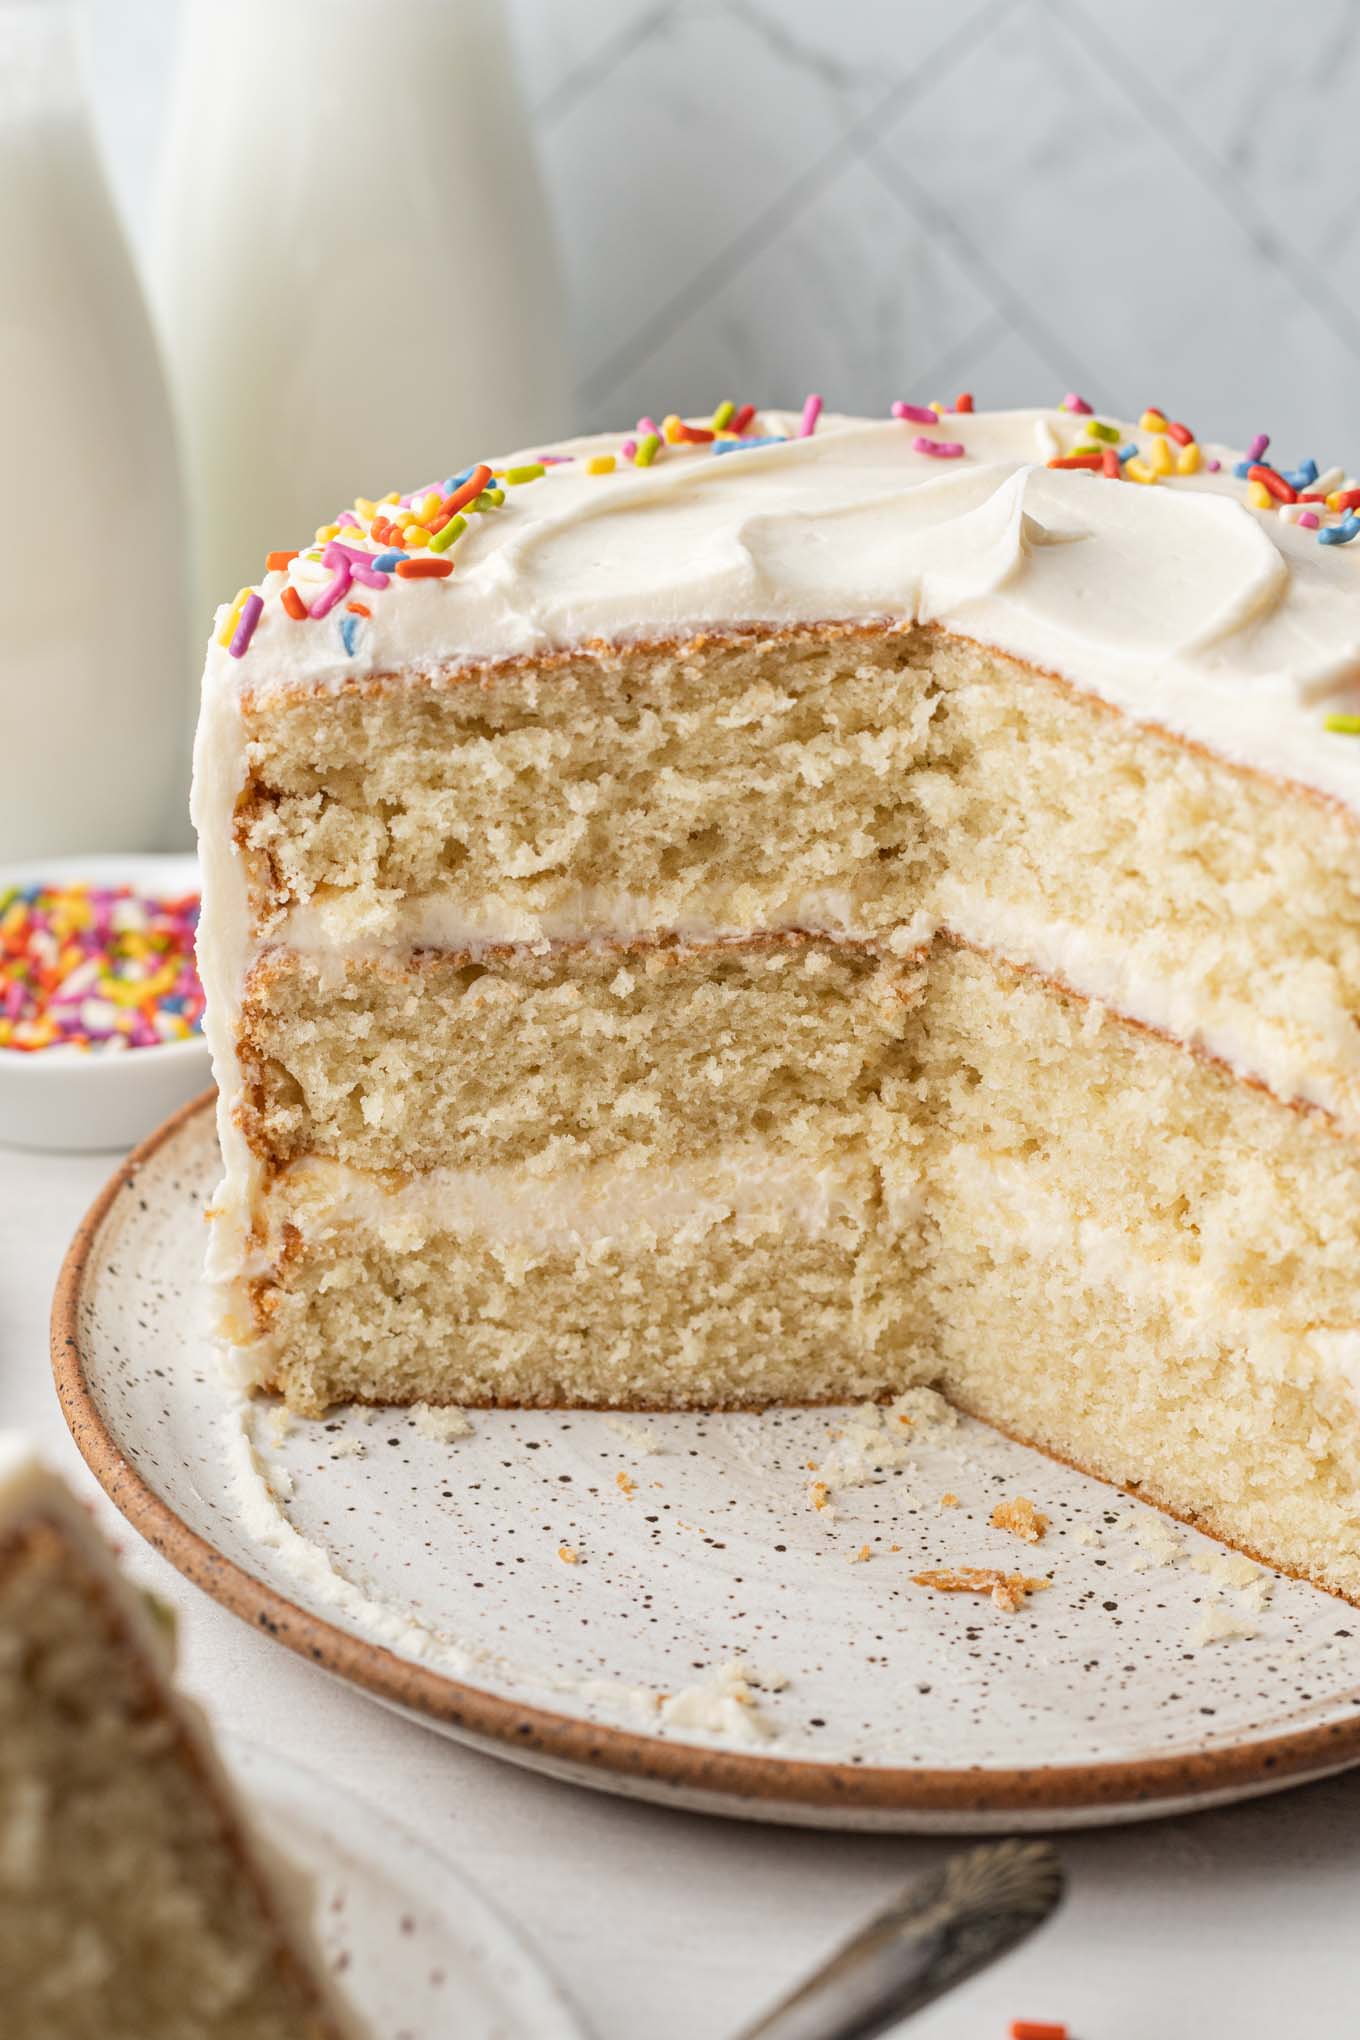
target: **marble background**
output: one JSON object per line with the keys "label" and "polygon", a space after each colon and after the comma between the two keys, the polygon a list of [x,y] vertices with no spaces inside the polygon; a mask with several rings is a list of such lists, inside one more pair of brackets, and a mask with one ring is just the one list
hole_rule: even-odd
{"label": "marble background", "polygon": [[[1344,135],[1360,95],[1360,9],[1355,0],[1136,0],[506,0],[563,255],[580,425],[603,426],[670,409],[706,410],[720,397],[794,403],[815,388],[835,407],[881,410],[896,396],[949,398],[969,386],[982,406],[1053,400],[1075,387],[1100,408],[1130,413],[1155,400],[1207,435],[1238,442],[1269,429],[1284,460],[1360,461],[1360,228]],[[95,0],[95,75],[100,129],[134,239],[145,239],[178,0]]]}

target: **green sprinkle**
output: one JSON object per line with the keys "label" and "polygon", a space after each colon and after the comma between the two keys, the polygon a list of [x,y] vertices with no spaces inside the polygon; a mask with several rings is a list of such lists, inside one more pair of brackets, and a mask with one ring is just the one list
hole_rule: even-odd
{"label": "green sprinkle", "polygon": [[505,472],[504,480],[513,487],[533,480],[543,476],[545,469],[542,463],[535,463],[512,468]]}
{"label": "green sprinkle", "polygon": [[468,506],[472,512],[484,513],[500,506],[505,501],[505,493],[502,489],[494,487],[484,491]]}
{"label": "green sprinkle", "polygon": [[716,409],[711,420],[711,429],[717,432],[721,431],[725,428],[735,413],[736,406],[732,400],[724,400]]}
{"label": "green sprinkle", "polygon": [[1085,429],[1089,437],[1105,443],[1117,445],[1121,437],[1120,429],[1114,425],[1092,419],[1087,421]]}
{"label": "green sprinkle", "polygon": [[440,530],[431,537],[429,544],[429,550],[436,553],[443,553],[467,528],[467,520],[462,514],[455,514]]}
{"label": "green sprinkle", "polygon": [[635,457],[635,466],[640,467],[649,467],[654,461],[661,444],[660,436],[648,433],[639,443]]}
{"label": "green sprinkle", "polygon": [[1329,732],[1352,735],[1360,735],[1360,714],[1333,713],[1324,718],[1324,727]]}
{"label": "green sprinkle", "polygon": [[1102,452],[1101,444],[1088,439],[1075,442],[1071,450],[1071,457],[1083,456]]}

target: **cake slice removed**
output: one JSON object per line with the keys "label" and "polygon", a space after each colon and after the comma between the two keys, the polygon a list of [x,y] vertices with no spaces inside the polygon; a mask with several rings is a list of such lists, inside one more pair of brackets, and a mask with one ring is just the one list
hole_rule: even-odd
{"label": "cake slice removed", "polygon": [[355,2040],[358,2029],[335,1997],[305,1928],[306,1885],[254,1836],[196,1709],[171,1689],[169,1637],[140,1595],[121,1577],[106,1546],[64,1484],[36,1461],[20,1438],[0,1432],[0,2030],[7,2040]]}

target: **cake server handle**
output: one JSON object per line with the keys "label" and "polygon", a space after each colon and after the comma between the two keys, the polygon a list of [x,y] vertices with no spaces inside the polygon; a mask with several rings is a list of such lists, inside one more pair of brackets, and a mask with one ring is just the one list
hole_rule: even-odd
{"label": "cake server handle", "polygon": [[1010,1840],[959,1853],[905,1888],[893,1902],[767,2015],[743,2029],[737,2040],[871,2040],[1017,1946],[1054,1911],[1063,1894],[1065,1879],[1056,1853],[1048,1843]]}

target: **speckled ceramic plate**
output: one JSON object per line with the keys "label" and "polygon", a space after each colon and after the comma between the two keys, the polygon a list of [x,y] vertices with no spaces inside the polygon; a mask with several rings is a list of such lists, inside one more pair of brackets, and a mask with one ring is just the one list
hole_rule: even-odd
{"label": "speckled ceramic plate", "polygon": [[[1276,1788],[1360,1761],[1360,1616],[1346,1604],[1248,1565],[1105,1487],[972,1423],[874,1435],[862,1416],[819,1410],[635,1419],[588,1412],[473,1412],[465,1437],[415,1412],[347,1410],[320,1424],[291,1421],[268,1402],[247,1405],[224,1382],[207,1338],[198,1268],[217,1159],[210,1113],[203,1102],[172,1119],[115,1176],[76,1236],[55,1301],[54,1354],[59,1393],[84,1456],[122,1512],[181,1570],[237,1613],[345,1680],[471,1744],[576,1781],[708,1811],[836,1826],[944,1831],[1086,1824],[1184,1810]],[[1017,1613],[913,1583],[916,1572],[967,1565],[1050,1579]],[[1042,1543],[1032,1547],[990,1524],[996,1502],[1024,1495],[1052,1519]],[[862,1480],[875,1455],[899,1460]]]}
{"label": "speckled ceramic plate", "polygon": [[501,1915],[461,1874],[408,1831],[362,1801],[337,1791],[333,1782],[233,1738],[223,1753],[266,1837],[312,1878],[316,1895],[316,1922],[322,1953],[369,2032],[399,2040],[586,2040],[585,2030],[558,1988]]}

